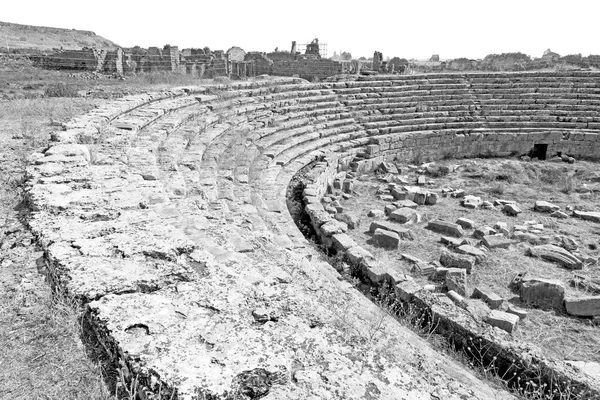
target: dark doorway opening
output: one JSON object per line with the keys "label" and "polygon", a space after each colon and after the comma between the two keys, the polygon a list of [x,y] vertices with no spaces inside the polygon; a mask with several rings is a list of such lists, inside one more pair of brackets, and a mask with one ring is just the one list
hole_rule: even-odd
{"label": "dark doorway opening", "polygon": [[530,157],[532,158],[536,158],[540,160],[546,160],[548,144],[534,144]]}

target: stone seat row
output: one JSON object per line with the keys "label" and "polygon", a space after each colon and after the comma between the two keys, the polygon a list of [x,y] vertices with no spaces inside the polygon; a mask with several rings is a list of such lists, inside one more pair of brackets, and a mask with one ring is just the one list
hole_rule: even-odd
{"label": "stone seat row", "polygon": [[565,113],[551,113],[545,110],[536,110],[540,112],[519,112],[498,109],[496,110],[488,110],[475,114],[471,112],[453,113],[449,115],[448,113],[424,113],[367,115],[359,118],[359,120],[367,129],[387,126],[410,125],[417,125],[437,123],[450,123],[457,122],[468,123],[489,121],[498,122],[529,121],[567,123],[584,123],[600,122],[600,115],[591,111],[580,114],[564,112]]}
{"label": "stone seat row", "polygon": [[572,93],[583,94],[600,94],[600,85],[596,86],[587,85],[577,86],[572,85],[552,86],[543,86],[543,83],[533,82],[529,85],[508,86],[496,85],[471,85],[464,83],[459,83],[451,85],[429,85],[407,86],[358,87],[346,89],[336,89],[337,94],[343,97],[355,96],[357,99],[361,96],[377,93],[384,97],[393,97],[412,96],[422,94],[430,94],[434,95],[443,94],[459,94],[465,92],[476,94],[496,93],[501,94],[509,93],[511,94],[542,93],[555,94],[559,95]]}
{"label": "stone seat row", "polygon": [[385,75],[361,76],[357,78],[356,82],[393,81],[432,80],[454,80],[460,78],[502,80],[506,80],[517,81],[527,79],[541,79],[545,80],[570,79],[572,78],[585,80],[591,78],[598,77],[599,73],[595,71],[571,70],[573,71],[543,71],[521,72],[480,72],[458,73],[437,73],[425,74],[403,75]]}
{"label": "stone seat row", "polygon": [[548,98],[526,98],[520,97],[508,98],[495,98],[479,99],[465,96],[464,98],[442,99],[429,97],[413,98],[402,101],[395,100],[393,101],[383,98],[372,98],[361,100],[347,100],[343,102],[346,107],[351,110],[387,110],[392,109],[401,110],[406,108],[408,112],[414,112],[412,108],[417,108],[424,111],[428,109],[438,109],[443,110],[464,109],[465,106],[469,108],[476,109],[476,107],[503,108],[509,107],[522,108],[527,108],[522,105],[531,105],[533,108],[546,106],[549,108],[562,108],[569,110],[577,107],[585,109],[590,109],[600,105],[600,99],[588,99],[584,98],[562,99],[558,97]]}
{"label": "stone seat row", "polygon": [[403,93],[399,92],[380,93],[376,92],[342,96],[341,101],[349,105],[383,103],[387,101],[404,102],[437,101],[448,101],[466,99],[471,99],[475,101],[482,101],[500,99],[510,99],[519,100],[531,99],[539,101],[554,100],[559,99],[560,101],[579,100],[587,100],[596,101],[600,100],[600,92],[571,92],[567,93],[539,92],[508,90],[495,92],[491,91],[481,92],[477,92],[466,90],[451,90],[449,91],[442,90],[438,91],[415,91]]}
{"label": "stone seat row", "polygon": [[409,110],[403,109],[388,109],[384,112],[379,112],[376,110],[361,113],[357,120],[363,123],[391,120],[404,120],[423,119],[450,118],[448,117],[459,118],[472,117],[476,112],[467,107],[449,111],[436,111],[416,112],[416,109]]}
{"label": "stone seat row", "polygon": [[405,133],[425,131],[434,131],[453,130],[457,129],[470,131],[481,128],[494,129],[510,129],[523,130],[532,129],[536,130],[541,129],[555,129],[559,130],[568,129],[589,130],[593,131],[599,127],[598,123],[589,122],[585,123],[571,122],[543,122],[521,121],[477,121],[473,122],[461,122],[415,125],[379,126],[381,127],[367,129],[367,133],[371,136],[393,133]]}

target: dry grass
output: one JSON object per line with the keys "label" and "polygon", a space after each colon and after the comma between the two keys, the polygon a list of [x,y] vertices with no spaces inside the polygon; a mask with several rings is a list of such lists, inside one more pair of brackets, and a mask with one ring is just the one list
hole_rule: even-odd
{"label": "dry grass", "polygon": [[51,99],[19,99],[0,102],[0,125],[4,127],[0,132],[0,236],[0,345],[0,398],[15,399],[112,399],[103,381],[103,375],[96,356],[89,357],[80,319],[80,310],[62,296],[53,294],[37,270],[35,259],[42,254],[36,250],[31,237],[24,229],[13,235],[4,235],[4,229],[17,223],[19,215],[20,190],[28,155],[34,151],[40,151],[47,145],[49,134],[62,121],[88,110],[97,104],[98,100],[59,97]]}
{"label": "dry grass", "polygon": [[[52,297],[49,289],[43,281],[31,291],[25,291],[18,287],[8,288],[0,298],[0,343],[3,349],[0,355],[0,392],[8,399],[112,399],[104,383],[100,367],[89,359],[81,339],[81,329],[79,313],[68,300],[59,296]],[[25,262],[35,262],[30,259]]]}

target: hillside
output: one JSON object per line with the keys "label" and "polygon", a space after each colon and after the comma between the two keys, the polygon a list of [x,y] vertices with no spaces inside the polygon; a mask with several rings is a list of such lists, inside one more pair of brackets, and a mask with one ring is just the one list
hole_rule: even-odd
{"label": "hillside", "polygon": [[82,47],[113,48],[120,46],[90,31],[25,25],[4,22],[0,22],[0,51],[6,51],[7,49],[23,49],[50,50],[54,48],[75,49],[81,49]]}

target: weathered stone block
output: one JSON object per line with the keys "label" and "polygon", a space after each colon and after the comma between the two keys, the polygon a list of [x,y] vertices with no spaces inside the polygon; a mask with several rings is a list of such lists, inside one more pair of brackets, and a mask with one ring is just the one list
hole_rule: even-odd
{"label": "weathered stone block", "polygon": [[460,307],[464,307],[466,304],[464,297],[458,293],[454,290],[449,290],[446,294],[449,299],[455,304]]}
{"label": "weathered stone block", "polygon": [[339,233],[343,233],[347,231],[347,226],[345,223],[335,220],[331,220],[320,226],[319,230],[320,229],[322,233],[325,237],[330,237],[335,234]]}
{"label": "weathered stone block", "polygon": [[413,209],[404,207],[394,210],[390,215],[390,219],[398,222],[403,223],[417,222],[419,218],[418,213]]}
{"label": "weathered stone block", "polygon": [[413,201],[418,205],[425,205],[426,197],[426,193],[420,192],[414,194],[414,199]]}
{"label": "weathered stone block", "polygon": [[384,207],[384,209],[385,215],[389,215],[388,216],[394,211],[397,209],[396,205],[392,204],[389,204]]}
{"label": "weathered stone block", "polygon": [[373,260],[375,259],[373,255],[362,247],[360,246],[355,246],[350,248],[345,252],[349,262],[353,265],[359,265],[366,260]]}
{"label": "weathered stone block", "polygon": [[567,219],[568,217],[569,216],[565,213],[560,211],[555,211],[550,214],[551,218],[552,217],[560,219]]}
{"label": "weathered stone block", "polygon": [[352,247],[357,246],[353,239],[348,236],[347,234],[343,233],[339,233],[332,235],[332,242],[335,250],[339,252],[344,252]]}
{"label": "weathered stone block", "polygon": [[389,231],[397,233],[402,239],[409,240],[413,240],[412,234],[410,230],[399,225],[395,223],[387,221],[373,221],[370,226],[369,231],[372,233],[374,233],[376,229],[380,228]]}
{"label": "weathered stone block", "polygon": [[551,203],[544,201],[536,201],[534,205],[534,209],[535,211],[552,213],[551,212],[557,211],[561,208],[560,207]]}
{"label": "weathered stone block", "polygon": [[467,243],[466,239],[462,238],[456,238],[452,237],[442,236],[439,241],[443,244],[455,247],[457,247]]}
{"label": "weathered stone block", "polygon": [[374,242],[383,247],[390,248],[397,248],[400,242],[400,238],[397,233],[389,231],[379,228],[377,228],[373,234],[373,238]]}
{"label": "weathered stone block", "polygon": [[391,191],[392,196],[397,200],[406,200],[407,198],[407,192],[401,189],[395,188],[394,187]]}
{"label": "weathered stone block", "polygon": [[479,207],[482,203],[481,197],[477,197],[472,195],[468,195],[466,196],[465,196],[462,202],[462,205],[467,208],[474,209]]}
{"label": "weathered stone block", "polygon": [[511,334],[516,327],[516,326],[520,318],[516,315],[497,310],[491,311],[486,320],[491,326],[497,327],[506,331]]}
{"label": "weathered stone block", "polygon": [[586,220],[588,220],[594,222],[600,222],[600,212],[587,212],[575,210],[573,212],[573,216]]}
{"label": "weathered stone block", "polygon": [[353,182],[349,180],[345,180],[343,183],[343,192],[346,193],[350,194],[353,192],[354,186]]}
{"label": "weathered stone block", "polygon": [[524,319],[526,318],[528,314],[526,311],[511,304],[509,304],[506,312],[516,315],[520,318],[518,319]]}
{"label": "weathered stone block", "polygon": [[505,204],[503,209],[506,214],[512,216],[516,216],[522,212],[522,210],[515,204]]}
{"label": "weathered stone block", "polygon": [[543,306],[562,307],[563,300],[564,300],[565,288],[564,284],[558,280],[533,277],[524,277],[518,284],[520,298],[525,303]]}
{"label": "weathered stone block", "polygon": [[466,229],[469,229],[474,228],[474,221],[471,220],[466,218],[465,218],[462,217],[457,219],[456,224],[457,224]]}
{"label": "weathered stone block", "polygon": [[463,230],[461,226],[457,224],[449,222],[439,220],[429,221],[427,228],[434,231],[438,232],[452,235],[460,238],[463,234]]}
{"label": "weathered stone block", "polygon": [[360,225],[360,220],[356,215],[345,213],[338,213],[333,217],[337,220],[344,223],[348,226],[349,229],[355,229],[359,227]]}
{"label": "weathered stone block", "polygon": [[397,297],[401,300],[405,302],[409,302],[413,299],[414,294],[421,290],[421,286],[412,280],[408,280],[403,282],[398,283],[395,287],[395,293]]}
{"label": "weathered stone block", "polygon": [[483,261],[487,256],[486,252],[478,248],[471,245],[465,244],[464,244],[457,247],[456,250],[459,253],[464,254],[475,257],[476,264],[477,263],[479,263]]}
{"label": "weathered stone block", "polygon": [[466,296],[467,292],[467,275],[466,270],[462,269],[454,268],[449,268],[446,272],[444,279],[445,280],[445,284],[448,290],[452,290],[456,292],[462,296]]}
{"label": "weathered stone block", "polygon": [[488,235],[493,235],[497,232],[494,229],[488,226],[482,226],[484,227],[477,228],[473,233],[473,237],[479,239],[484,239],[482,238]]}
{"label": "weathered stone block", "polygon": [[429,276],[433,275],[436,271],[436,269],[434,265],[423,262],[420,262],[413,266],[411,270],[412,273],[416,275],[425,276]]}
{"label": "weathered stone block", "polygon": [[503,299],[499,296],[490,290],[486,288],[480,287],[475,287],[472,297],[481,299],[488,304],[490,308],[494,309],[498,309],[503,303]]}
{"label": "weathered stone block", "polygon": [[437,202],[439,197],[437,193],[435,193],[427,192],[426,195],[425,204],[428,205],[435,205]]}
{"label": "weathered stone block", "polygon": [[581,317],[593,317],[600,316],[600,296],[584,296],[586,297],[574,298],[566,298],[564,301],[565,308],[568,314]]}
{"label": "weathered stone block", "polygon": [[563,248],[553,245],[547,244],[545,245],[535,246],[528,249],[527,253],[534,257],[539,257],[549,261],[557,263],[569,269],[583,269],[583,263],[579,259]]}
{"label": "weathered stone block", "polygon": [[402,260],[403,259],[414,264],[416,264],[424,262],[423,260],[417,257],[413,256],[409,254],[404,253],[400,256],[402,256]]}
{"label": "weathered stone block", "polygon": [[374,209],[369,211],[368,214],[369,217],[378,218],[382,218],[386,215],[385,214],[383,210]]}
{"label": "weathered stone block", "polygon": [[440,256],[440,263],[444,266],[450,268],[457,268],[464,269],[470,273],[475,264],[475,257],[453,253],[447,250],[443,250]]}
{"label": "weathered stone block", "polygon": [[414,202],[411,200],[400,200],[393,203],[395,205],[399,208],[409,208],[416,209],[418,205]]}

